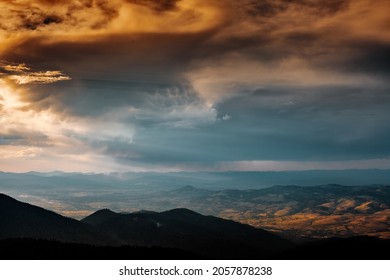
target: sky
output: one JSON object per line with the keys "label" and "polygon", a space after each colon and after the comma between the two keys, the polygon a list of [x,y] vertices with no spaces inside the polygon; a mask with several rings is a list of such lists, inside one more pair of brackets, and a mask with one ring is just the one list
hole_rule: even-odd
{"label": "sky", "polygon": [[59,170],[84,172],[143,171],[238,171],[373,168],[390,169],[390,2],[386,0],[68,0],[0,0],[0,171],[18,172]]}

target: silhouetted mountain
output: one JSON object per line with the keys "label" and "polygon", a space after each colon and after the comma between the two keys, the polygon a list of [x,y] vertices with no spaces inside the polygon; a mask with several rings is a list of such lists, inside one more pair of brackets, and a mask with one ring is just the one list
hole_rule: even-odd
{"label": "silhouetted mountain", "polygon": [[58,241],[70,243],[115,246],[120,245],[173,248],[188,251],[192,254],[207,258],[264,258],[291,246],[290,242],[265,231],[235,222],[210,216],[204,216],[186,209],[176,209],[160,213],[146,211],[129,214],[123,214],[115,213],[107,209],[97,211],[80,222],[57,214],[39,207],[20,202],[1,193],[0,198],[0,240],[11,239],[38,239]]}
{"label": "silhouetted mountain", "polygon": [[[107,215],[107,211],[99,211],[81,221],[94,225],[103,232],[112,236],[130,245],[145,246],[156,246],[178,248],[190,251],[203,256],[214,258],[264,258],[270,256],[287,248],[291,247],[291,243],[275,235],[263,230],[254,228],[250,226],[227,220],[210,216],[205,216],[186,209],[176,209],[160,213],[154,212],[123,214]],[[101,221],[100,225],[97,221]]]}
{"label": "silhouetted mountain", "polygon": [[64,217],[55,213],[36,206],[20,202],[4,194],[0,194],[0,239],[13,238],[25,238],[46,239],[77,243],[96,244],[103,244],[114,243],[114,240],[97,232],[94,228],[88,225],[69,218]]}
{"label": "silhouetted mountain", "polygon": [[83,219],[83,222],[94,226],[101,224],[114,217],[118,214],[108,209],[101,209],[103,210],[99,210],[94,213]]}
{"label": "silhouetted mountain", "polygon": [[61,216],[53,212],[25,203],[20,202],[0,193],[0,259],[203,259],[386,259],[387,253],[390,249],[390,241],[366,236],[340,239],[332,238],[296,245],[266,231],[228,220],[202,215],[187,209],[178,209],[162,212],[143,211],[138,213],[124,214],[116,213],[106,209],[98,211],[86,218],[81,222]]}

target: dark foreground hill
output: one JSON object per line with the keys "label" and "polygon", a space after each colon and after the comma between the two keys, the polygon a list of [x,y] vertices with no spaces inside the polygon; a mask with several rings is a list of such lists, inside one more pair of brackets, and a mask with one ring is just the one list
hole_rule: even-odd
{"label": "dark foreground hill", "polygon": [[176,209],[160,213],[147,211],[129,214],[119,214],[106,209],[98,211],[86,218],[82,222],[67,218],[45,209],[21,202],[0,194],[0,259],[388,259],[387,254],[390,249],[390,241],[369,237],[358,237],[342,239],[328,239],[297,245],[266,231],[231,221],[209,216],[205,216],[186,209]]}
{"label": "dark foreground hill", "polygon": [[[173,248],[186,251],[191,255],[197,255],[201,258],[209,258],[256,259],[265,258],[291,247],[291,243],[269,232],[239,223],[210,216],[204,216],[186,209],[177,209],[160,213],[146,211],[132,214],[120,214],[105,210],[99,211],[86,218],[82,222],[67,218],[42,208],[18,201],[5,195],[0,195],[0,240],[11,239],[47,240],[58,241],[66,243],[75,243],[68,248],[74,247],[78,244],[113,247],[125,246]],[[91,251],[90,247],[76,247]],[[31,242],[27,242],[28,246],[35,246]]]}
{"label": "dark foreground hill", "polygon": [[178,248],[204,256],[215,258],[236,258],[239,256],[246,258],[266,258],[291,247],[292,243],[266,231],[236,222],[210,216],[205,216],[186,209],[176,209],[159,213],[155,212],[144,212],[128,214],[120,214],[105,210],[98,211],[82,220],[83,222],[94,226],[103,233],[111,236],[121,241],[126,244],[140,246],[158,246],[172,248]]}
{"label": "dark foreground hill", "polygon": [[64,242],[103,245],[114,245],[115,241],[111,238],[99,232],[91,226],[79,222],[73,219],[64,217],[55,213],[36,206],[21,202],[3,194],[0,194],[0,239],[15,238],[29,238],[55,240]]}

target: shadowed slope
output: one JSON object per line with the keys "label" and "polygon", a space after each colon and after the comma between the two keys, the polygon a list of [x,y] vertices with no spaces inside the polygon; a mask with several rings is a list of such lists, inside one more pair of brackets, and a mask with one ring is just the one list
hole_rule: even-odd
{"label": "shadowed slope", "polygon": [[93,224],[103,232],[121,240],[126,243],[131,245],[146,246],[158,246],[178,248],[188,250],[197,254],[221,258],[248,257],[264,258],[291,246],[291,243],[275,235],[263,230],[254,228],[250,226],[227,220],[210,216],[205,216],[186,209],[176,209],[159,213],[150,212],[126,214],[109,214],[110,218],[108,218],[108,211],[99,211],[81,221],[91,224]]}
{"label": "shadowed slope", "polygon": [[0,196],[0,239],[13,238],[31,238],[56,240],[66,242],[104,245],[114,241],[99,233],[92,227],[69,218],[64,217],[55,213],[42,208],[18,201],[1,193]]}

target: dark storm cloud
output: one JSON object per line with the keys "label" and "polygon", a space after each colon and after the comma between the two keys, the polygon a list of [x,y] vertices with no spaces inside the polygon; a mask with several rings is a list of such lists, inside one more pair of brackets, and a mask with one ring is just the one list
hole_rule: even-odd
{"label": "dark storm cloud", "polygon": [[[386,143],[390,137],[389,126],[386,121],[390,116],[387,108],[390,103],[389,87],[379,88],[327,87],[313,88],[279,88],[255,91],[253,95],[239,96],[222,104],[217,110],[222,114],[233,111],[232,120],[224,125],[231,126],[236,133],[243,137],[237,137],[235,141],[243,142],[240,146],[254,148],[257,142],[258,148],[252,150],[252,159],[257,157],[261,158],[287,160],[296,159],[330,160],[347,158],[386,157],[390,156],[390,150]],[[245,157],[250,158],[250,149],[247,149]],[[249,139],[254,142],[244,144]],[[243,123],[247,124],[245,126],[239,125]]]}
{"label": "dark storm cloud", "polygon": [[181,0],[125,0],[129,3],[131,3],[146,6],[150,8],[160,12],[172,10],[176,8],[176,4]]}
{"label": "dark storm cloud", "polygon": [[268,0],[262,1],[252,0],[250,1],[246,1],[246,5],[244,5],[244,9],[249,15],[257,17],[273,17],[280,13],[284,12],[293,7],[300,9],[310,9],[312,13],[319,15],[327,15],[335,13],[347,7],[349,0],[332,0],[328,1],[314,0]]}
{"label": "dark storm cloud", "polygon": [[[156,115],[154,120],[145,116],[152,110],[158,110],[161,114],[168,112],[169,109],[199,101],[198,96],[186,88],[185,85],[160,84],[156,82],[151,82],[145,83],[134,81],[92,80],[71,81],[60,85],[55,85],[40,87],[29,87],[32,91],[39,90],[40,94],[33,94],[25,93],[24,99],[35,104],[29,108],[36,110],[51,109],[63,115],[68,115],[84,117],[94,117],[112,113],[115,114],[123,109],[125,114],[127,109],[127,116],[120,117],[122,121],[131,121],[144,124],[159,122],[163,119]],[[146,114],[138,111],[131,113],[131,109],[144,109]],[[54,90],[57,94],[52,94]]]}
{"label": "dark storm cloud", "polygon": [[379,42],[361,41],[357,41],[350,45],[351,52],[356,52],[356,55],[350,57],[346,56],[344,65],[340,66],[347,71],[356,72],[378,74],[383,75],[386,81],[390,72],[390,43]]}
{"label": "dark storm cloud", "polygon": [[[377,89],[375,93],[368,89],[335,87],[329,88],[295,89],[277,88],[264,93],[257,93],[251,96],[239,96],[219,105],[218,110],[221,115],[228,113],[232,115],[232,119],[226,122],[220,122],[216,125],[205,127],[200,130],[179,130],[158,128],[140,131],[136,136],[134,145],[115,146],[113,142],[106,151],[124,162],[163,162],[168,163],[192,161],[210,161],[274,160],[333,161],[348,159],[353,160],[390,157],[390,149],[387,144],[390,136],[387,120],[390,116],[387,107],[390,101],[390,96],[386,95],[388,88]],[[133,155],[143,155],[139,159]]]}
{"label": "dark storm cloud", "polygon": [[[176,79],[182,81],[182,73],[189,70],[192,62],[200,60],[214,62],[214,58],[222,58],[233,53],[243,53],[250,59],[256,60],[260,63],[276,63],[289,57],[297,56],[311,61],[314,67],[322,67],[330,60],[334,71],[349,71],[345,66],[348,59],[358,62],[373,63],[372,68],[381,64],[387,65],[384,59],[390,44],[384,42],[380,43],[372,40],[363,41],[357,46],[348,45],[344,40],[340,42],[329,40],[330,36],[329,30],[315,29],[311,30],[299,28],[285,29],[285,23],[278,23],[279,19],[266,20],[265,26],[272,24],[268,33],[250,32],[245,31],[234,33],[229,36],[218,36],[219,31],[224,29],[211,29],[205,32],[172,34],[168,32],[158,32],[146,34],[136,34],[106,35],[86,40],[54,40],[50,37],[40,36],[25,40],[5,52],[2,56],[7,60],[33,64],[45,70],[48,65],[55,65],[70,72],[70,76],[82,78],[109,79],[117,78],[121,80],[131,78],[135,80],[147,81],[157,79],[161,82],[171,82]],[[284,5],[287,10],[292,9],[290,5],[297,5],[302,6],[302,13],[306,14],[306,8],[312,8],[338,11],[345,8],[347,1],[333,1],[324,3],[317,1],[275,1],[270,2],[242,1],[250,6],[263,5]],[[138,1],[158,5],[174,5],[175,1]],[[233,21],[251,21],[250,17],[246,18],[238,13],[239,17]],[[365,68],[363,63],[362,68],[363,73]],[[292,14],[298,12],[293,9]],[[279,31],[278,35],[272,34]]]}
{"label": "dark storm cloud", "polygon": [[[118,10],[120,6],[112,1],[103,0],[91,1],[53,1],[42,0],[38,1],[0,1],[0,7],[2,7],[3,12],[0,18],[0,29],[14,32],[26,30],[36,30],[43,29],[49,25],[57,25],[56,29],[62,26],[81,26],[85,25],[91,28],[99,28],[106,25],[114,18],[118,16]],[[92,12],[96,18],[89,16]]]}
{"label": "dark storm cloud", "polygon": [[0,29],[5,30],[16,31],[20,29],[34,30],[41,26],[62,22],[61,18],[55,15],[46,13],[38,8],[34,7],[28,7],[28,12],[18,11],[12,11],[15,15],[15,17],[11,23],[2,21],[0,23]]}
{"label": "dark storm cloud", "polygon": [[[207,32],[193,34],[138,34],[99,36],[88,41],[52,41],[51,37],[44,36],[31,39],[22,42],[2,55],[3,59],[15,62],[22,61],[27,64],[32,64],[36,68],[46,69],[48,65],[54,65],[70,72],[72,76],[83,78],[104,78],[104,77],[121,79],[125,77],[133,77],[138,80],[144,75],[144,80],[149,77],[172,76],[180,73],[191,59],[191,55],[198,49],[202,47],[202,43],[211,35]],[[159,48],[155,48],[158,43]]]}
{"label": "dark storm cloud", "polygon": [[[35,69],[47,69],[48,65],[62,69],[68,76],[72,77],[72,81],[65,83],[48,86],[29,86],[29,90],[22,97],[23,101],[31,102],[31,107],[37,110],[51,107],[58,112],[81,115],[96,115],[125,106],[132,106],[136,108],[147,105],[151,97],[157,95],[168,95],[173,91],[180,91],[181,100],[193,101],[198,99],[195,94],[187,95],[191,90],[189,83],[183,78],[182,73],[188,70],[191,54],[198,45],[209,37],[209,33],[204,34],[184,35],[176,34],[152,34],[124,36],[114,36],[97,38],[91,42],[51,42],[41,38],[24,42],[3,56],[7,61],[23,61],[29,65],[34,65]],[[162,49],[154,49],[157,42]]]}
{"label": "dark storm cloud", "polygon": [[[0,106],[7,107],[7,114],[19,109],[18,114],[10,120],[15,123],[23,117],[20,112],[27,112],[35,117],[46,113],[53,119],[51,125],[43,134],[51,144],[72,141],[67,152],[76,144],[79,151],[85,149],[107,156],[124,165],[170,163],[260,160],[340,160],[390,157],[388,114],[390,85],[387,79],[390,48],[385,10],[386,1],[376,0],[376,8],[366,0],[343,0],[211,1],[181,0],[45,1],[22,1],[0,1],[0,5],[6,12],[0,15],[0,27],[6,34],[0,57],[7,67],[0,67],[3,82],[10,88],[19,88],[15,94],[23,104],[23,111],[16,105],[0,102]],[[46,71],[58,71],[57,75],[70,78],[59,83],[17,85],[10,77],[30,73],[49,73]],[[0,137],[8,146],[18,140],[18,133],[13,132]],[[59,129],[51,136],[49,131],[58,125]],[[8,90],[2,93],[6,97],[10,95]],[[28,137],[21,137],[26,145]],[[361,14],[366,21],[362,25]]]}

